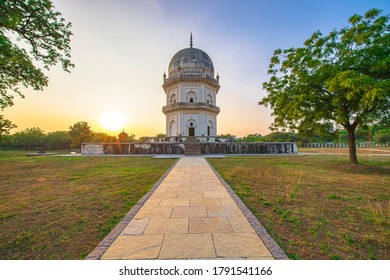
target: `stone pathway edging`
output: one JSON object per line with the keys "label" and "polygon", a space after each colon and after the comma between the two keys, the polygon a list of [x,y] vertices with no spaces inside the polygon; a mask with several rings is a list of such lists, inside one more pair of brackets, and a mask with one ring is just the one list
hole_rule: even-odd
{"label": "stone pathway edging", "polygon": [[289,258],[276,242],[274,240],[249,209],[242,201],[237,195],[234,191],[226,182],[222,177],[215,169],[210,162],[206,160],[206,161],[217,177],[230,195],[249,222],[268,249],[272,255],[276,260],[288,260]]}
{"label": "stone pathway edging", "polygon": [[101,257],[116,239],[134,217],[140,209],[144,204],[150,197],[175,166],[176,166],[180,159],[179,157],[177,160],[166,172],[141,199],[137,202],[125,216],[114,228],[98,245],[84,260],[99,260]]}

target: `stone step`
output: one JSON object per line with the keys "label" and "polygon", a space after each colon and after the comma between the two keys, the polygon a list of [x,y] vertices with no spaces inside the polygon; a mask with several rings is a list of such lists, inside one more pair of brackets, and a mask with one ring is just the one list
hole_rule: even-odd
{"label": "stone step", "polygon": [[195,136],[189,136],[187,139],[187,143],[190,144],[197,143],[196,138]]}
{"label": "stone step", "polygon": [[191,144],[185,144],[185,155],[200,155],[201,153],[201,148],[199,143],[193,143]]}

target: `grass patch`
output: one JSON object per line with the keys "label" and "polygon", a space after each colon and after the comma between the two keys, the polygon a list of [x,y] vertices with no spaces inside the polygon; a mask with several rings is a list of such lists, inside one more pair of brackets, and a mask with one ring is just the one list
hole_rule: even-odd
{"label": "grass patch", "polygon": [[[25,155],[31,153],[36,153],[40,150],[30,150],[16,149],[4,150],[0,149],[0,158],[8,158],[19,157],[23,157],[27,156]],[[70,154],[71,152],[80,153],[80,150],[78,149],[62,149],[60,150],[45,150],[47,153],[59,155],[57,154]]]}
{"label": "grass patch", "polygon": [[0,151],[0,166],[1,170],[0,185],[0,259],[80,259],[85,258],[125,215],[140,198],[144,195],[176,160],[170,159],[154,159],[146,157],[25,157],[25,152],[8,152]]}
{"label": "grass patch", "polygon": [[280,245],[290,258],[297,259],[390,259],[390,191],[389,187],[390,175],[390,157],[362,155],[358,158],[362,164],[351,166],[347,156],[309,155],[311,156],[291,156],[231,157],[220,159],[208,159],[211,163],[257,217],[275,240]]}

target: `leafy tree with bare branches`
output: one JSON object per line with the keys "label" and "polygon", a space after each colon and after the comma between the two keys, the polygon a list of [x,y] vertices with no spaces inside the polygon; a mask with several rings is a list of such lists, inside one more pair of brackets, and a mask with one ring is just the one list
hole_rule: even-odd
{"label": "leafy tree with bare branches", "polygon": [[272,75],[268,82],[263,83],[263,88],[269,93],[258,104],[271,106],[275,118],[271,128],[280,128],[297,129],[299,133],[335,129],[341,125],[348,133],[348,141],[350,161],[353,165],[358,163],[355,144],[355,130],[360,125],[390,124],[390,35],[389,16],[381,14],[379,9],[371,9],[363,16],[355,14],[349,20],[350,26],[338,30],[334,30],[325,36],[319,31],[315,32],[301,47],[275,51],[270,63],[268,72]]}
{"label": "leafy tree with bare branches", "polygon": [[47,70],[58,63],[61,63],[63,70],[68,72],[74,66],[70,60],[70,51],[71,23],[66,21],[61,17],[61,13],[55,10],[53,3],[49,0],[2,0],[0,3],[0,109],[13,105],[13,97],[17,95],[24,97],[19,86],[31,87],[35,90],[41,90],[48,85],[48,78],[42,70],[36,65],[38,62]]}

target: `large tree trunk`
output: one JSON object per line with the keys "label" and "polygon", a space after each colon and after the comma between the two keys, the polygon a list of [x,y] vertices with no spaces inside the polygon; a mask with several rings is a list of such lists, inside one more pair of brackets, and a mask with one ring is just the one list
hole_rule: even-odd
{"label": "large tree trunk", "polygon": [[349,153],[350,163],[353,164],[358,164],[357,156],[356,152],[355,137],[355,130],[356,126],[348,126],[350,127],[346,127],[348,134],[348,141]]}

